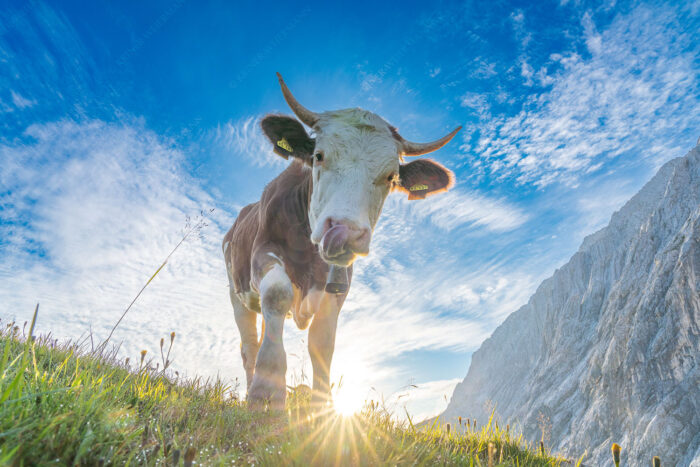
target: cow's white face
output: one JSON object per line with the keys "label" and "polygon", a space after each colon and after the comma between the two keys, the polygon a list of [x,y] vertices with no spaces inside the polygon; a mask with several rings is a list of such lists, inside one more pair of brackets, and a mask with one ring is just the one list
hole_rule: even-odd
{"label": "cow's white face", "polygon": [[322,114],[316,126],[316,142],[312,158],[313,188],[309,209],[309,220],[312,231],[311,240],[318,245],[323,259],[330,263],[347,266],[357,255],[366,255],[369,251],[371,236],[386,198],[398,178],[400,161],[398,143],[386,122],[375,114],[359,109],[349,109]]}
{"label": "cow's white face", "polygon": [[422,199],[428,195],[445,191],[453,185],[453,173],[430,159],[420,159],[404,165],[402,155],[418,155],[433,151],[445,144],[455,135],[459,128],[441,139],[431,143],[412,143],[403,139],[394,128],[376,114],[358,108],[320,113],[309,112],[295,100],[280,77],[280,82],[285,98],[299,118],[314,130],[316,138],[311,138],[297,119],[280,115],[268,115],[261,122],[263,131],[271,141],[275,152],[286,158],[291,156],[301,160],[312,169],[312,191],[308,214],[311,231],[311,241],[319,246],[320,255],[327,263],[343,266],[351,264],[357,256],[369,254],[371,237],[387,195],[393,190],[406,192],[410,199]]}

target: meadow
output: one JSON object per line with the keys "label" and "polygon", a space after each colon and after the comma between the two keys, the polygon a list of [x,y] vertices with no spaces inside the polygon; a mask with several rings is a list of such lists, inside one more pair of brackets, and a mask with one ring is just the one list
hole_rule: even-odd
{"label": "meadow", "polygon": [[152,358],[144,352],[134,360],[117,358],[117,348],[106,350],[88,342],[60,342],[49,335],[33,337],[34,321],[22,324],[2,323],[0,334],[0,465],[300,465],[410,465],[545,466],[573,465],[575,461],[563,459],[529,446],[522,438],[487,422],[478,428],[464,422],[454,427],[434,421],[420,425],[411,420],[399,422],[381,402],[368,401],[362,410],[351,416],[340,416],[330,407],[321,413],[309,409],[309,393],[301,388],[290,391],[286,411],[249,410],[239,396],[238,389],[218,381],[184,378],[169,369],[169,350],[177,337],[173,333],[161,340],[162,355]]}

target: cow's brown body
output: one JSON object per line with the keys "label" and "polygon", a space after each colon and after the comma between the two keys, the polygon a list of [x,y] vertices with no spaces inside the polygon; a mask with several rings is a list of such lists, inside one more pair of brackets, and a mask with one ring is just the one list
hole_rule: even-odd
{"label": "cow's brown body", "polygon": [[312,310],[303,310],[305,299],[312,291],[323,291],[329,267],[319,256],[318,249],[310,240],[310,228],[308,218],[308,206],[311,189],[311,170],[301,162],[296,161],[266,186],[260,200],[243,208],[229,232],[224,236],[223,247],[231,290],[242,298],[243,303],[254,311],[261,311],[247,299],[251,295],[256,296],[259,290],[260,281],[271,265],[281,261],[287,274],[295,287],[294,316],[299,326],[304,327],[302,316],[312,316]]}
{"label": "cow's brown body", "polygon": [[229,252],[226,257],[233,288],[236,293],[247,292],[251,290],[257,291],[261,280],[260,273],[264,273],[268,263],[277,257],[283,261],[287,273],[294,284],[304,296],[315,285],[322,289],[328,272],[328,266],[319,256],[316,246],[311,243],[308,216],[308,205],[311,188],[311,171],[300,162],[293,162],[289,167],[267,185],[259,201],[243,208],[233,226],[224,239],[224,246],[229,242]]}

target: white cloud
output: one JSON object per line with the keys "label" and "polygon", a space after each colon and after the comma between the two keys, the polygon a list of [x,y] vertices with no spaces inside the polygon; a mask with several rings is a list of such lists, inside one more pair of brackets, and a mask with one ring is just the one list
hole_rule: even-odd
{"label": "white cloud", "polygon": [[[497,178],[514,178],[519,182],[545,186],[556,181],[575,185],[580,176],[600,169],[622,154],[634,154],[634,158],[667,159],[687,149],[671,145],[668,141],[682,141],[682,134],[700,126],[700,115],[696,112],[699,74],[693,53],[684,49],[691,39],[677,32],[674,13],[666,9],[641,6],[628,15],[617,17],[606,30],[599,32],[588,15],[584,17],[584,38],[591,55],[588,59],[574,53],[552,55],[552,62],[561,68],[555,75],[548,75],[541,70],[537,76],[540,82],[550,84],[552,88],[528,102],[519,114],[507,117],[495,117],[472,128],[481,135],[465,148],[473,151],[475,167]],[[533,71],[528,68],[524,74],[531,77]]]}
{"label": "white cloud", "polygon": [[360,71],[360,73],[362,78],[360,88],[361,86],[362,91],[370,91],[378,84],[382,83],[382,75],[378,74],[368,73]]}
{"label": "white cloud", "polygon": [[466,92],[460,99],[460,105],[474,110],[477,115],[484,116],[488,116],[490,108],[488,101],[486,96],[482,94],[471,92]]}
{"label": "white cloud", "polygon": [[471,72],[471,76],[481,79],[488,79],[493,77],[497,75],[499,71],[496,71],[497,65],[495,62],[488,61],[488,60],[482,57],[478,57],[472,62],[474,66]]}
{"label": "white cloud", "polygon": [[217,127],[212,133],[211,138],[214,144],[221,145],[226,149],[248,161],[255,166],[260,167],[271,167],[280,168],[285,167],[289,163],[272,151],[271,143],[264,137],[260,124],[260,117],[254,116],[250,116],[233,122],[228,122]]}
{"label": "white cloud", "polygon": [[534,84],[533,77],[535,73],[531,65],[530,66],[524,58],[521,62],[521,75],[525,80],[525,86],[531,86]]}
{"label": "white cloud", "polygon": [[627,180],[615,180],[610,182],[602,184],[595,191],[591,190],[585,196],[581,196],[578,200],[577,205],[578,210],[581,214],[581,224],[590,234],[607,225],[610,221],[612,213],[620,209],[639,189],[636,184],[632,184]]}
{"label": "white cloud", "polygon": [[482,228],[489,231],[498,232],[510,231],[519,227],[527,221],[529,217],[526,213],[506,201],[463,190],[455,189],[448,192],[417,202],[399,201],[404,209],[420,218],[429,218],[433,224],[448,231],[460,226],[468,225],[474,228]]}
{"label": "white cloud", "polygon": [[532,39],[532,34],[526,30],[525,23],[526,20],[524,12],[519,8],[511,13],[510,18],[516,39],[519,43],[521,49],[525,49],[528,45]]}
{"label": "white cloud", "polygon": [[387,408],[398,415],[408,413],[414,424],[443,412],[446,408],[454,389],[461,379],[447,379],[409,385],[405,388],[392,394],[386,401]]}
{"label": "white cloud", "polygon": [[532,275],[501,264],[496,266],[483,266],[467,271],[461,271],[456,275],[459,279],[450,283],[446,281],[441,287],[436,288],[434,295],[434,306],[439,309],[463,309],[471,319],[481,321],[486,328],[498,326],[507,316],[525,303],[541,281],[542,277]]}
{"label": "white cloud", "polygon": [[510,17],[514,24],[520,26],[522,26],[524,22],[524,12],[519,9],[511,13]]}
{"label": "white cloud", "polygon": [[37,101],[24,98],[22,95],[12,90],[11,95],[12,101],[16,108],[21,109],[27,108],[32,106],[36,104]]}
{"label": "white cloud", "polygon": [[582,22],[584,27],[586,44],[588,49],[591,54],[600,54],[602,51],[602,37],[598,33],[594,22],[589,12],[586,12],[583,17]]}
{"label": "white cloud", "polygon": [[[103,338],[136,293],[179,239],[186,215],[196,215],[200,210],[216,204],[181,168],[183,156],[172,144],[137,125],[112,125],[97,121],[79,123],[65,121],[29,127],[23,142],[0,146],[0,183],[7,188],[0,201],[3,219],[0,264],[0,295],[2,299],[1,318],[26,320],[37,301],[41,304],[38,325],[39,332],[51,332],[58,338],[76,338],[91,329],[97,338]],[[215,212],[203,240],[186,242],[140,298],[115,334],[115,342],[124,340],[123,355],[135,358],[143,347],[155,356],[159,338],[175,330],[177,337],[173,353],[177,369],[208,376],[220,371],[226,376],[241,375],[236,344],[238,339],[228,301],[227,284],[219,241],[232,219],[226,212]]]}

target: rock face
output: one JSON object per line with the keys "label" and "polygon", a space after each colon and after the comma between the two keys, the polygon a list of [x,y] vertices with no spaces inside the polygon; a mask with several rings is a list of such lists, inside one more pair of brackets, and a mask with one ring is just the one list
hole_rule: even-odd
{"label": "rock face", "polygon": [[586,465],[611,465],[610,445],[615,441],[623,447],[623,465],[650,465],[653,454],[661,457],[663,465],[700,466],[700,145],[685,156],[666,163],[648,183],[612,217],[609,225],[586,239],[571,260],[541,284],[527,304],[507,318],[473,356],[466,378],[457,386],[442,420],[459,416],[477,418],[480,425],[486,422],[494,406],[501,425],[518,426],[527,440],[540,441],[543,427],[549,448],[576,459],[587,449]]}

